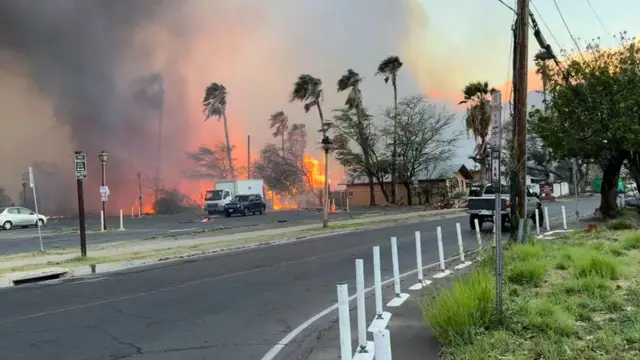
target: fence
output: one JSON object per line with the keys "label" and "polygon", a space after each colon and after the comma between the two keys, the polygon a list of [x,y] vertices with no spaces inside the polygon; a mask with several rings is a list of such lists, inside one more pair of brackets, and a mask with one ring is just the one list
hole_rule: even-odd
{"label": "fence", "polygon": [[[375,308],[375,313],[369,323],[367,316],[365,297],[367,291],[364,273],[365,261],[361,259],[355,259],[356,289],[355,299],[356,305],[357,338],[353,349],[349,301],[350,299],[347,283],[341,282],[337,284],[338,314],[340,354],[342,360],[392,360],[391,334],[387,326],[392,317],[392,309],[400,307],[412,295],[402,290],[398,253],[398,241],[397,237],[390,237],[390,254],[392,262],[392,279],[383,282],[381,272],[381,254],[379,245],[372,245],[373,285]],[[445,258],[443,243],[442,229],[439,225],[436,229],[438,261],[438,272],[431,276],[435,279],[441,279],[451,275],[455,271],[471,266],[472,262],[467,259],[468,254],[464,249],[462,233],[460,223],[456,223],[457,253],[453,257]],[[415,275],[416,283],[409,287],[408,291],[418,291],[434,282],[425,278],[424,271],[425,267],[422,261],[423,250],[421,231],[415,231],[415,269],[409,273]],[[383,306],[383,286],[388,282],[393,282],[393,297]],[[482,239],[480,227],[476,218],[475,223],[475,239],[479,249],[482,245]],[[540,232],[541,222],[540,214],[536,210],[534,222],[537,234],[541,236]],[[562,224],[564,231],[567,231],[566,208],[562,205]],[[548,208],[543,209],[547,231],[550,231]],[[448,263],[456,263],[452,266],[447,266]]]}

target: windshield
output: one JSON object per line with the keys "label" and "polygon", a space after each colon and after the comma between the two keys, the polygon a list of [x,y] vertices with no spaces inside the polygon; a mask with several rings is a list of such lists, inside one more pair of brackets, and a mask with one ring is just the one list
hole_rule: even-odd
{"label": "windshield", "polygon": [[0,214],[4,212],[6,209],[6,207],[0,207]]}
{"label": "windshield", "polygon": [[234,202],[248,202],[249,200],[249,196],[247,195],[239,195],[234,198]]}
{"label": "windshield", "polygon": [[213,190],[211,191],[207,191],[205,198],[205,200],[222,200],[223,190]]}

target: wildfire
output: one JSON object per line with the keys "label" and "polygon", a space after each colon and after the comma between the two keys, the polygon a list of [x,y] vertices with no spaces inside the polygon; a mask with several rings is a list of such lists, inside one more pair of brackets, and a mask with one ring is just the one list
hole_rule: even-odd
{"label": "wildfire", "polygon": [[[303,160],[303,164],[305,173],[305,177],[304,181],[314,189],[322,189],[324,185],[325,176],[324,176],[320,162],[309,155],[305,153]],[[272,200],[273,209],[277,210],[284,209],[293,209],[298,208],[298,201],[293,198],[285,196],[279,196],[268,192],[265,197]]]}

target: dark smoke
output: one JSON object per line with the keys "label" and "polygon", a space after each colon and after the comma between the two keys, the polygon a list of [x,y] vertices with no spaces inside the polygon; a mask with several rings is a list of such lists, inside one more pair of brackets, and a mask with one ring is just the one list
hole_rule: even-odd
{"label": "dark smoke", "polygon": [[[0,49],[20,57],[26,64],[32,81],[53,102],[56,120],[70,128],[75,148],[88,153],[90,174],[87,201],[95,205],[99,197],[96,190],[101,175],[96,154],[102,150],[110,152],[107,175],[112,194],[135,178],[135,168],[147,163],[145,171],[151,176],[156,161],[157,141],[157,110],[162,108],[164,100],[163,75],[149,67],[152,54],[132,51],[134,36],[141,26],[152,21],[162,8],[166,8],[164,0],[48,0],[0,0]],[[57,186],[67,188],[74,185],[71,164],[67,175]],[[134,69],[140,72],[127,79],[123,69]],[[47,194],[43,194],[42,199],[46,202]],[[70,165],[72,154],[68,154]]]}

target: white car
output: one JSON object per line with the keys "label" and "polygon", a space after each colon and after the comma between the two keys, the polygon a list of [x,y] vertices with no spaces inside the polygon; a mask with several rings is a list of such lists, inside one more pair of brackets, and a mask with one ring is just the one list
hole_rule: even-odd
{"label": "white car", "polygon": [[47,225],[47,217],[42,215],[37,215],[31,210],[21,207],[0,207],[0,228],[4,230],[11,230],[14,226],[27,227],[34,226],[34,227]]}

